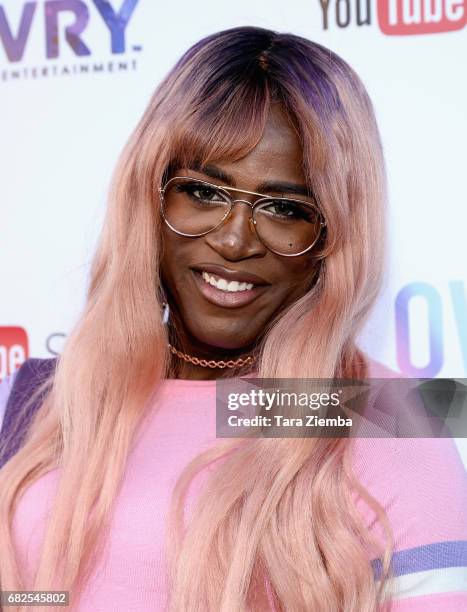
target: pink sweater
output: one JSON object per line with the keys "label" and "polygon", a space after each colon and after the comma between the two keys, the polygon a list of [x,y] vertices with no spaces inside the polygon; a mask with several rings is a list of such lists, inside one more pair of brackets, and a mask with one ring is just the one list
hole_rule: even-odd
{"label": "pink sweater", "polygon": [[[80,612],[106,612],[113,610],[141,612],[166,610],[167,590],[165,571],[164,539],[166,518],[171,491],[182,469],[194,456],[216,442],[215,427],[215,381],[168,380],[164,384],[157,401],[129,459],[122,488],[117,500],[106,551],[95,570],[76,609]],[[460,612],[467,609],[467,477],[454,441],[450,439],[379,439],[356,439],[354,459],[357,475],[370,492],[385,508],[395,532],[396,548],[394,563],[397,577],[394,584],[396,595],[391,610],[398,612]],[[57,480],[57,471],[52,471],[33,484],[20,500],[14,519],[14,533],[23,571],[30,577],[36,568],[44,524]],[[402,376],[372,361],[371,376],[376,378]],[[366,506],[358,501],[361,512],[375,533],[381,534]],[[191,502],[196,498],[197,484],[191,490]]]}

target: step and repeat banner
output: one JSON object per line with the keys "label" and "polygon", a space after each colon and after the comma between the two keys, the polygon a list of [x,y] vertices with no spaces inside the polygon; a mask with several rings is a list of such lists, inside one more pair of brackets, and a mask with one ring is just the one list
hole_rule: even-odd
{"label": "step and repeat banner", "polygon": [[211,32],[239,25],[255,25],[298,34],[330,47],[352,65],[363,79],[375,106],[384,145],[389,179],[390,256],[385,288],[361,338],[361,345],[376,359],[412,377],[467,377],[467,172],[466,0],[237,0],[231,3],[212,0],[165,2],[154,0],[0,0],[0,85],[1,227],[0,379],[18,367],[28,356],[45,357],[59,354],[64,341],[82,307],[91,259],[103,218],[110,175],[120,151],[142,113],[156,85],[188,46]]}

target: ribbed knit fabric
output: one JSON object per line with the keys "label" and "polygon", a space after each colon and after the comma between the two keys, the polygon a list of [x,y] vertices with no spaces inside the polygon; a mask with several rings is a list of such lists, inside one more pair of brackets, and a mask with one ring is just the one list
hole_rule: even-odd
{"label": "ribbed knit fabric", "polygon": [[[164,543],[167,512],[172,489],[184,466],[198,453],[216,443],[215,381],[168,380],[164,383],[128,460],[122,488],[117,499],[104,555],[100,559],[76,609],[80,612],[145,612],[166,610],[167,590]],[[384,507],[395,532],[396,550],[393,561],[397,578],[394,583],[395,597],[391,609],[397,612],[459,612],[467,610],[467,476],[453,439],[356,439],[354,450],[354,468],[361,482]],[[29,487],[19,502],[14,519],[14,535],[22,570],[30,580],[36,567],[44,525],[57,483],[57,471],[52,471]],[[374,533],[382,537],[382,533],[373,515],[359,498],[355,497],[357,505]],[[200,486],[209,474],[208,470],[196,478],[191,490],[187,509],[189,517]],[[374,378],[402,376],[372,361],[370,375]],[[374,562],[375,580],[378,574],[378,564]]]}

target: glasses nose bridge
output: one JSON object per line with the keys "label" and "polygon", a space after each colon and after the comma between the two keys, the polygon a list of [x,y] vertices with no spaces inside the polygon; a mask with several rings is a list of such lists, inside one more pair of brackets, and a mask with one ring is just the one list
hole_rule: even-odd
{"label": "glasses nose bridge", "polygon": [[236,198],[232,197],[231,199],[232,203],[232,210],[236,204],[239,203],[243,203],[249,206],[252,212],[254,204],[254,202],[255,201],[251,202],[250,201],[242,198]]}
{"label": "glasses nose bridge", "polygon": [[[244,203],[253,208],[255,202],[259,199],[264,196],[256,192],[245,190],[238,188],[228,187],[226,189],[233,204],[240,202]],[[237,194],[244,197],[237,197],[236,198]],[[245,196],[249,197],[251,199],[246,199]]]}

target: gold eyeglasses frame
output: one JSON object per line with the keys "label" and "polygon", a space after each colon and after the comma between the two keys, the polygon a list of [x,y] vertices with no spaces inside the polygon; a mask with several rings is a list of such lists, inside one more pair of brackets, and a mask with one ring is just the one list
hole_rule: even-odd
{"label": "gold eyeglasses frame", "polygon": [[[321,237],[323,229],[327,224],[319,207],[315,204],[301,199],[269,196],[255,192],[233,187],[220,186],[205,180],[184,176],[174,176],[165,183],[164,186],[157,189],[161,202],[161,213],[165,223],[172,231],[179,235],[187,237],[198,237],[203,236],[215,230],[221,226],[231,214],[236,203],[241,202],[247,204],[251,209],[251,213],[249,221],[251,227],[262,244],[270,251],[278,255],[286,257],[296,257],[308,253],[315,245]],[[304,205],[313,209],[318,214],[320,228],[317,236],[311,245],[299,253],[293,254],[284,254],[273,249],[264,242],[256,228],[256,220],[253,216],[255,208],[265,200],[276,200],[278,199],[298,203]],[[170,185],[176,180],[193,181],[202,185],[214,188],[224,193],[227,199],[231,204],[229,209],[217,225],[207,231],[196,234],[188,234],[180,231],[173,227],[166,215],[164,210],[165,200],[165,194]],[[243,199],[233,199],[230,191],[259,197],[253,203]]]}

